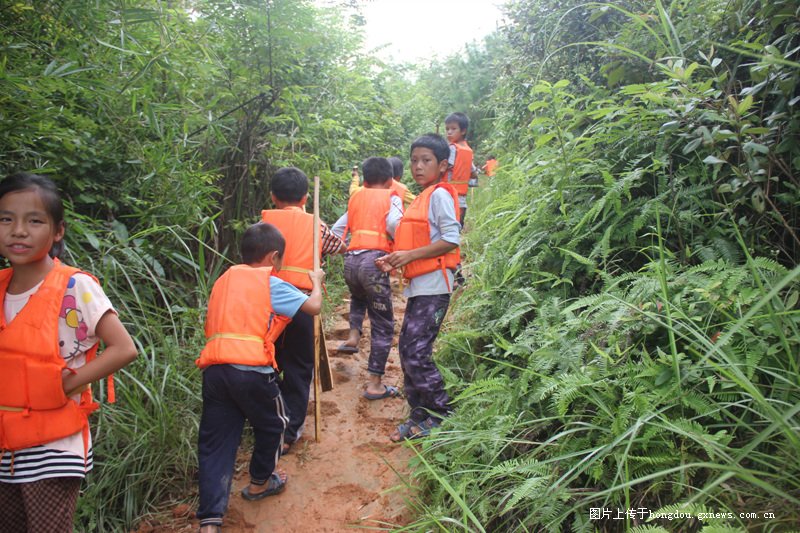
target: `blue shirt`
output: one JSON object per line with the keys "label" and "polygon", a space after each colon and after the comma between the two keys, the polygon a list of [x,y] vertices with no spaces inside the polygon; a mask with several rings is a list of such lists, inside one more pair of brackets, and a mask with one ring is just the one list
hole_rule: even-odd
{"label": "blue shirt", "polygon": [[[273,311],[277,314],[289,317],[294,317],[295,315],[308,298],[308,296],[289,283],[282,280],[274,276],[270,276],[270,296]],[[261,366],[241,365],[233,364],[232,366],[240,370],[249,371],[254,371],[262,373],[274,373],[274,368],[267,366]]]}

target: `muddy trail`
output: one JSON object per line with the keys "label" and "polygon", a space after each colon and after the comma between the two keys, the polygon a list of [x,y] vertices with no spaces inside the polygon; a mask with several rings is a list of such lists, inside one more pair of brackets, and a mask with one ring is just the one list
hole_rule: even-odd
{"label": "muddy trail", "polygon": [[[409,494],[401,478],[407,471],[407,463],[413,452],[405,446],[390,442],[389,437],[396,425],[404,420],[407,413],[405,399],[397,398],[370,401],[361,396],[365,386],[370,333],[369,320],[365,320],[363,333],[357,354],[340,353],[335,349],[348,335],[349,302],[345,299],[335,310],[332,317],[325,317],[326,342],[334,380],[334,389],[321,395],[321,433],[319,442],[314,441],[314,415],[313,388],[303,437],[292,446],[290,453],[281,458],[278,467],[285,470],[289,477],[287,487],[281,494],[253,502],[244,500],[239,493],[248,483],[247,465],[250,453],[250,446],[241,446],[223,531],[232,533],[269,532],[291,533],[311,531],[329,533],[350,531],[354,529],[383,530],[408,523],[411,517],[405,505]],[[137,533],[176,532],[198,531],[198,523],[194,516],[195,509],[186,504],[175,507],[170,519],[140,523]],[[404,315],[405,301],[393,278],[393,302],[395,314],[395,335],[383,382],[401,388],[403,379],[397,349],[397,337]]]}

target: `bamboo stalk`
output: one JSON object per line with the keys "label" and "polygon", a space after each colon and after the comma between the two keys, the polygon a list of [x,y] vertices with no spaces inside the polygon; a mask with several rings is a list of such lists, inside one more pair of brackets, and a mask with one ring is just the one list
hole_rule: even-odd
{"label": "bamboo stalk", "polygon": [[[320,348],[319,344],[320,326],[320,314],[314,315],[314,380],[315,426],[315,441],[320,442],[321,422],[321,384],[319,370],[320,372]],[[320,180],[319,176],[314,176],[313,210],[314,221],[313,228],[313,267],[315,271],[320,268],[320,226],[319,203],[319,190]]]}

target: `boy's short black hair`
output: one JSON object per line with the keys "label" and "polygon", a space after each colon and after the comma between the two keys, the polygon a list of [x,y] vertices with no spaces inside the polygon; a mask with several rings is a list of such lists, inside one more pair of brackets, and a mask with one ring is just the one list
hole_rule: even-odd
{"label": "boy's short black hair", "polygon": [[449,124],[454,122],[458,124],[459,128],[463,131],[467,131],[469,126],[469,118],[463,113],[459,112],[455,112],[448,115],[445,119],[445,125]]}
{"label": "boy's short black hair", "polygon": [[369,157],[363,161],[362,166],[363,177],[366,184],[373,185],[382,184],[393,178],[393,169],[391,164],[386,158],[380,157]]}
{"label": "boy's short black hair", "polygon": [[269,253],[275,251],[279,251],[279,256],[283,256],[285,248],[285,240],[282,234],[274,225],[268,223],[260,222],[249,226],[244,233],[241,242],[241,252],[243,264],[254,264],[259,262]]}
{"label": "boy's short black hair", "polygon": [[309,187],[309,180],[305,173],[296,167],[284,167],[277,170],[271,179],[270,186],[271,193],[279,200],[283,202],[298,202],[308,193]]}
{"label": "boy's short black hair", "polygon": [[448,159],[450,155],[450,147],[448,143],[441,135],[434,133],[428,133],[419,137],[412,143],[410,152],[413,153],[413,150],[418,147],[431,149],[438,162]]}
{"label": "boy's short black hair", "polygon": [[391,164],[393,169],[393,177],[398,178],[402,177],[404,168],[402,160],[399,157],[393,156],[388,158],[388,160]]}

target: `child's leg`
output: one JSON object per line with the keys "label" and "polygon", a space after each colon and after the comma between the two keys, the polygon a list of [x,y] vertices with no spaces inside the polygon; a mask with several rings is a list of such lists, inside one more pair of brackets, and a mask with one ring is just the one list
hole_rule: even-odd
{"label": "child's leg", "polygon": [[344,260],[344,275],[345,281],[351,294],[349,320],[350,330],[348,338],[344,344],[348,346],[357,347],[363,326],[363,321],[366,314],[368,305],[367,296],[364,292],[359,277],[359,267],[362,253],[358,255],[348,254]]}
{"label": "child's leg", "polygon": [[13,484],[0,483],[0,530],[11,533],[39,532],[68,533],[73,532],[73,518],[81,482],[80,478],[63,477],[51,478],[27,483]]}
{"label": "child's leg", "polygon": [[283,374],[282,379],[279,384],[280,389],[289,419],[284,436],[286,443],[293,443],[301,436],[306,416],[314,365],[314,344],[313,317],[299,310],[276,343],[276,361]]}
{"label": "child's leg", "polygon": [[375,259],[385,253],[380,251],[369,251],[359,255],[358,277],[364,292],[367,297],[367,308],[370,321],[371,335],[370,353],[368,363],[368,372],[373,378],[367,389],[367,393],[380,394],[386,391],[381,381],[389,354],[394,334],[394,320],[389,277],[388,273],[384,272],[375,265]]}
{"label": "child's leg", "polygon": [[443,417],[450,411],[449,398],[445,390],[442,376],[432,359],[433,345],[447,310],[450,298],[449,294],[429,295],[408,298],[404,321],[400,334],[399,347],[402,368],[404,373],[404,393],[411,408],[411,420],[418,423],[430,416],[429,410]]}
{"label": "child's leg", "polygon": [[262,375],[254,387],[243,390],[239,398],[240,405],[253,428],[255,443],[249,467],[251,484],[259,486],[265,485],[274,470],[280,455],[280,448],[285,428],[288,422],[288,418],[275,374]]}
{"label": "child's leg", "polygon": [[233,394],[244,388],[246,379],[256,379],[260,374],[239,370],[229,365],[213,365],[203,370],[203,402],[198,441],[199,479],[199,505],[197,515],[201,525],[221,525],[223,516],[227,508],[237,449],[240,443],[245,418]]}

